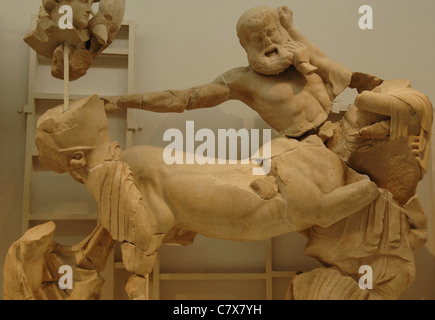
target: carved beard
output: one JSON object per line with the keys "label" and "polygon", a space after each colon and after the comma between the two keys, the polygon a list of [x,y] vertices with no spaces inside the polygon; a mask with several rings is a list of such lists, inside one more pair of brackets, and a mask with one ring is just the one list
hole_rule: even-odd
{"label": "carved beard", "polygon": [[248,53],[248,58],[249,64],[252,69],[258,73],[266,75],[277,75],[285,71],[292,63],[294,54],[286,46],[292,41],[288,41],[285,46],[281,46],[275,45],[276,49],[268,54],[267,52],[253,55]]}

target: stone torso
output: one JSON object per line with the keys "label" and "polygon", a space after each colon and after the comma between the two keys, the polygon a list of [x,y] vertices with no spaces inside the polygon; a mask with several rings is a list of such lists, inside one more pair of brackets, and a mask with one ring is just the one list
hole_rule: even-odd
{"label": "stone torso", "polygon": [[332,100],[321,77],[315,73],[307,76],[302,74],[292,67],[291,67],[281,74],[276,76],[268,76],[259,74],[248,68],[243,68],[237,69],[238,77],[236,77],[236,81],[229,84],[231,89],[233,98],[241,100],[257,112],[263,119],[267,123],[281,134],[293,137],[298,137],[302,135],[306,132],[319,126],[325,121],[331,109]]}

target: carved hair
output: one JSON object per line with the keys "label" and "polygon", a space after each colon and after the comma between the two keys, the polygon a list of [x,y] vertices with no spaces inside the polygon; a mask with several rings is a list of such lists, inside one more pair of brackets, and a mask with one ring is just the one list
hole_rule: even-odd
{"label": "carved hair", "polygon": [[258,6],[260,7],[255,7],[250,9],[243,14],[242,15],[239,19],[236,26],[237,34],[238,37],[242,46],[244,47],[243,32],[243,28],[248,20],[253,18],[256,17],[257,19],[256,23],[258,23],[263,20],[264,16],[267,15],[272,15],[276,16],[278,22],[280,21],[279,18],[278,11],[275,9],[269,7],[263,6]]}

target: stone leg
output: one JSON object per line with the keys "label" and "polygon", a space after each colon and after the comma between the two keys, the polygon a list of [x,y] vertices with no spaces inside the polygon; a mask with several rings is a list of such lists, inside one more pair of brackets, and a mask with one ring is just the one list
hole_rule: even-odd
{"label": "stone leg", "polygon": [[133,244],[126,242],[123,243],[121,247],[123,260],[126,269],[134,274],[129,277],[125,288],[130,300],[146,300],[148,295],[147,292],[148,289],[146,276],[150,274],[152,271],[157,257],[158,251],[164,239],[164,235],[155,235],[153,237],[148,251],[143,251]]}
{"label": "stone leg", "polygon": [[129,277],[126,284],[125,289],[128,295],[130,301],[131,300],[148,300],[148,281],[145,277],[135,274]]}

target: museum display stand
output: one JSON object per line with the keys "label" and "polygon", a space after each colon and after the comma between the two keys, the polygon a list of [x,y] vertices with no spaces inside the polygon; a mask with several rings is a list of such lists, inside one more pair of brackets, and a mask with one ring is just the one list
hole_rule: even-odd
{"label": "museum display stand", "polygon": [[[248,286],[250,281],[258,291],[255,295],[267,300],[280,299],[285,297],[276,297],[274,293],[277,290],[274,290],[275,279],[286,279],[289,281],[295,273],[294,271],[278,271],[273,269],[273,239],[264,240],[264,271],[260,272],[220,272],[216,273],[206,272],[190,272],[186,273],[176,272],[160,272],[159,259],[153,269],[152,278],[152,293],[151,298],[156,300],[160,298],[160,288],[163,282],[185,281],[186,283],[190,283],[200,281],[206,282],[213,281],[219,281],[231,283],[228,287],[228,297],[231,297],[231,289],[235,282],[242,282]],[[256,249],[261,251],[261,245],[258,245]],[[264,292],[260,293],[262,287]],[[256,287],[254,283],[259,283]],[[184,295],[179,293],[180,297]]]}

